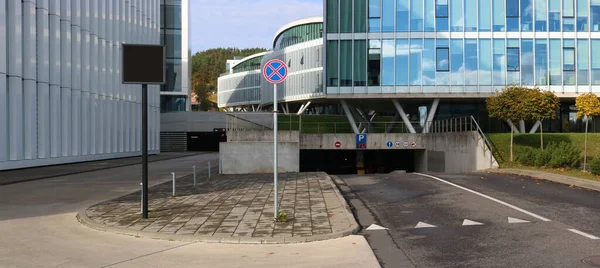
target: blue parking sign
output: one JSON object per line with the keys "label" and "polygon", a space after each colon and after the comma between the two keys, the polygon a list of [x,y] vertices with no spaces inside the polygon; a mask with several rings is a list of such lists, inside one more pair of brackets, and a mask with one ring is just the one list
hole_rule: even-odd
{"label": "blue parking sign", "polygon": [[356,134],[356,148],[359,149],[367,149],[367,134]]}

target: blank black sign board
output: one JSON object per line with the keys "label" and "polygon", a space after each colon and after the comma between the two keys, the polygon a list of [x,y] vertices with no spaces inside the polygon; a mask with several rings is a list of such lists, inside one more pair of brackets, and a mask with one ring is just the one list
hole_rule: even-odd
{"label": "blank black sign board", "polygon": [[160,45],[149,45],[127,44],[123,44],[122,81],[123,84],[166,84],[166,62],[165,47]]}

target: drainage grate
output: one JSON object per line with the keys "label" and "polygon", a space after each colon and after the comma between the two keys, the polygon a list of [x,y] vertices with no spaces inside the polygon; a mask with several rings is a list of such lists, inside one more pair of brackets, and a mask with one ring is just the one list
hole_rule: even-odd
{"label": "drainage grate", "polygon": [[598,256],[593,256],[585,258],[582,261],[583,263],[593,267],[600,267],[600,255]]}

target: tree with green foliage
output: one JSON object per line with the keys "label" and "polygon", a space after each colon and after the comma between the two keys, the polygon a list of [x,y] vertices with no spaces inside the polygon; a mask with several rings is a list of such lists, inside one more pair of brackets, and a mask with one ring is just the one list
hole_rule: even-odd
{"label": "tree with green foliage", "polygon": [[596,95],[592,93],[586,93],[581,95],[576,98],[577,116],[580,119],[585,119],[586,123],[585,131],[584,154],[584,171],[586,171],[587,157],[587,147],[588,127],[588,123],[590,118],[596,116],[600,116],[600,101]]}
{"label": "tree with green foliage", "polygon": [[556,112],[560,105],[559,99],[553,92],[549,91],[543,91],[536,87],[537,88],[533,88],[527,89],[528,94],[526,99],[524,99],[526,108],[524,112],[526,113],[526,120],[532,120],[540,122],[540,134],[541,150],[544,151],[543,132],[543,123],[542,123],[544,119],[556,119]]}
{"label": "tree with green foliage", "polygon": [[[495,95],[488,97],[486,101],[487,110],[490,118],[495,118],[504,121],[508,121],[517,122],[521,120],[527,120],[529,117],[528,105],[529,105],[527,100],[529,95],[531,95],[528,88],[517,85],[509,85],[500,92],[497,91]],[[513,152],[514,130],[514,123],[511,126],[510,157],[510,161],[513,162]]]}

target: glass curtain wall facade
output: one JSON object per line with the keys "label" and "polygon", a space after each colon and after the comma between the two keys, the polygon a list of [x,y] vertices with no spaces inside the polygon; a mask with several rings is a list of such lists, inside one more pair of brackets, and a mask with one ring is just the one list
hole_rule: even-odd
{"label": "glass curtain wall facade", "polygon": [[161,27],[161,44],[166,45],[167,49],[167,83],[161,86],[161,113],[167,112],[190,111],[191,75],[191,54],[189,48],[189,0],[161,0],[161,6],[160,23]]}
{"label": "glass curtain wall facade", "polygon": [[277,37],[273,47],[274,51],[280,50],[293,45],[317,39],[322,38],[323,30],[323,23],[312,23],[310,24],[300,25],[291,28],[285,31],[278,36]]}
{"label": "glass curtain wall facade", "polygon": [[257,70],[261,69],[261,62],[264,57],[265,56],[259,56],[237,64],[238,65],[233,66],[233,73],[246,72],[246,71]]}

